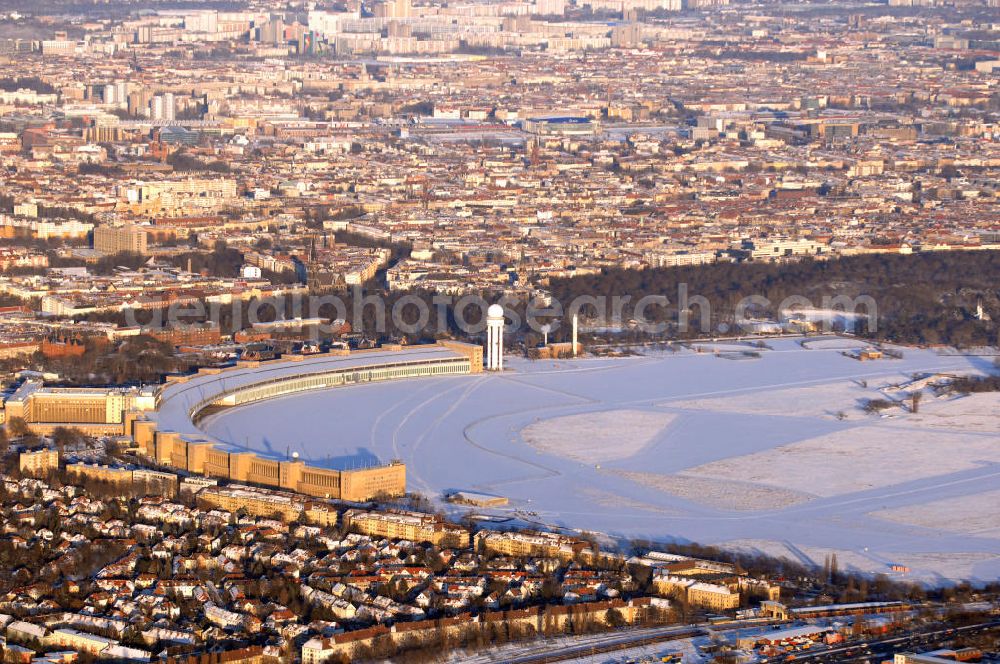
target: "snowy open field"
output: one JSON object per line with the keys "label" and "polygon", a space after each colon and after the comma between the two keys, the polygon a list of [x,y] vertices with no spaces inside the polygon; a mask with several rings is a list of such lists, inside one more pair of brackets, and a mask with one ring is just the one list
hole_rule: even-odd
{"label": "snowy open field", "polygon": [[531,362],[509,358],[506,373],[419,379],[360,385],[286,397],[229,410],[205,419],[203,428],[217,438],[282,458],[290,449],[312,464],[344,468],[397,458],[407,461],[409,489],[439,498],[445,491],[465,489],[509,496],[510,506],[490,511],[545,525],[599,531],[614,537],[681,538],[767,552],[821,565],[826,552],[837,551],[840,564],[868,572],[888,572],[889,563],[909,564],[912,577],[929,581],[1000,578],[1000,393],[937,399],[927,390],[918,414],[901,404],[878,416],[861,411],[866,399],[891,397],[902,402],[907,392],[886,390],[924,372],[973,373],[988,371],[993,359],[906,349],[903,359],[860,362],[841,354],[852,343],[771,339],[758,360],[736,362],[710,352],[685,351],[626,358]]}
{"label": "snowy open field", "polygon": [[522,439],[541,453],[560,456],[586,463],[598,464],[636,454],[652,441],[675,418],[675,414],[638,410],[604,410],[561,417],[541,419],[520,431]]}

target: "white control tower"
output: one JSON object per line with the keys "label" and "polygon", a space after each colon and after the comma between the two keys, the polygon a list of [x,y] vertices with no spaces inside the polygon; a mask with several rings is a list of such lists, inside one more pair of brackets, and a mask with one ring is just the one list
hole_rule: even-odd
{"label": "white control tower", "polygon": [[487,336],[486,359],[486,369],[493,371],[503,371],[503,349],[504,315],[503,307],[498,304],[492,304],[487,311]]}

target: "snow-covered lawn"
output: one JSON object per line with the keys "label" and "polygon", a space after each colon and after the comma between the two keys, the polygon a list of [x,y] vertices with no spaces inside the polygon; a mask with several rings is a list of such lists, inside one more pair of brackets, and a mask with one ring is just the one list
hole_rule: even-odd
{"label": "snow-covered lawn", "polygon": [[917,413],[909,416],[903,421],[899,422],[899,426],[917,427],[935,430],[958,430],[966,432],[974,432],[993,433],[1000,437],[1000,393],[980,393],[957,397],[928,398],[925,392],[925,398],[921,401]]}
{"label": "snow-covered lawn", "polygon": [[[958,579],[974,579],[980,582],[994,580],[1000,572],[996,554],[987,552],[973,553],[917,553],[906,551],[877,552],[872,550],[833,547],[799,546],[786,542],[747,539],[725,542],[726,547],[748,553],[755,553],[784,558],[807,564],[823,565],[828,556],[836,555],[838,569],[867,574],[883,574],[898,579],[913,579],[934,582]],[[890,568],[892,563],[907,566],[914,570],[908,574],[892,572]]]}
{"label": "snow-covered lawn", "polygon": [[675,418],[673,414],[649,411],[623,409],[582,413],[540,420],[523,429],[521,435],[525,442],[543,453],[561,456],[590,464],[599,464],[611,460],[631,456],[641,450]]}
{"label": "snow-covered lawn", "polygon": [[964,496],[939,500],[921,504],[874,512],[874,516],[900,523],[933,529],[965,534],[983,534],[1000,535],[1000,490],[983,492],[974,496]]}
{"label": "snow-covered lawn", "polygon": [[863,381],[842,380],[818,385],[763,391],[732,396],[697,399],[689,401],[673,401],[668,404],[673,407],[736,413],[783,416],[790,414],[829,419],[856,420],[868,417],[857,407],[868,399],[883,398],[877,388],[895,382],[901,381],[904,377],[898,374],[887,375]]}
{"label": "snow-covered lawn", "polygon": [[[739,456],[703,465],[689,470],[693,474],[727,480],[740,480],[824,496],[835,496],[891,486],[978,468],[988,464],[1000,464],[1000,441],[995,437],[951,431],[936,431],[900,426],[862,425],[750,455]],[[997,405],[1000,409],[1000,394]]]}
{"label": "snow-covered lawn", "polygon": [[[451,652],[443,657],[441,661],[456,664],[500,664],[517,657],[550,654],[557,649],[596,646],[619,639],[624,635],[639,637],[645,634],[654,634],[658,630],[642,628],[633,630],[577,636],[555,636],[539,637],[524,641],[505,644],[477,652]],[[586,655],[564,660],[581,664],[616,664],[634,661],[644,657],[658,659],[666,653],[682,653],[685,664],[693,664],[708,661],[695,646],[710,643],[707,637],[689,638],[666,640],[654,644],[619,650],[597,655]]]}
{"label": "snow-covered lawn", "polygon": [[658,513],[662,516],[671,515],[676,516],[682,513],[678,511],[631,499],[622,496],[608,491],[591,487],[581,487],[578,492],[583,496],[591,500],[604,507],[613,508],[626,508],[634,510],[641,510]]}
{"label": "snow-covered lawn", "polygon": [[748,511],[778,509],[808,501],[814,497],[806,493],[745,482],[699,477],[686,474],[664,475],[634,471],[616,471],[622,477],[693,502],[723,510]]}

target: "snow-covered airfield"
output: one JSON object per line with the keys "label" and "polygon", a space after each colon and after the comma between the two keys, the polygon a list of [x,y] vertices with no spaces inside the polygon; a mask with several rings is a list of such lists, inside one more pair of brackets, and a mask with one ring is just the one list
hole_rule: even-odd
{"label": "snow-covered airfield", "polygon": [[[602,532],[614,537],[676,538],[762,551],[821,565],[827,552],[836,552],[841,567],[886,574],[893,563],[911,567],[908,577],[931,582],[964,579],[983,581],[1000,578],[1000,393],[937,398],[927,389],[917,414],[908,409],[912,377],[925,373],[982,373],[990,369],[993,358],[905,348],[903,358],[860,362],[841,353],[859,343],[837,338],[770,340],[758,357],[747,357],[750,346],[727,343],[619,359],[583,358],[571,361],[510,361],[505,372],[363,384],[289,396],[234,408],[204,419],[202,429],[221,440],[274,457],[297,451],[308,464],[344,468],[401,457],[408,465],[408,489],[440,499],[445,491],[467,490],[507,496],[511,505],[488,512],[543,524]],[[891,398],[904,403],[875,416],[861,409],[870,398]]]}

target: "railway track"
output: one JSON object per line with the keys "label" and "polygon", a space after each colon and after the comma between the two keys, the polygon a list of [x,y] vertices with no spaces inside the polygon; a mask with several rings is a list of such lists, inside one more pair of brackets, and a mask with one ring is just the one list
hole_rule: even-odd
{"label": "railway track", "polygon": [[707,631],[702,628],[690,628],[682,630],[666,630],[662,633],[658,634],[629,637],[625,636],[597,644],[574,646],[569,646],[542,653],[514,657],[504,660],[505,664],[546,664],[574,659],[579,657],[604,654],[626,649],[657,644],[662,642],[707,635]]}

